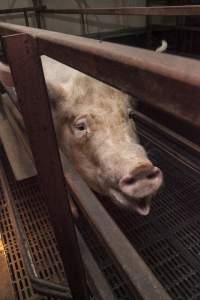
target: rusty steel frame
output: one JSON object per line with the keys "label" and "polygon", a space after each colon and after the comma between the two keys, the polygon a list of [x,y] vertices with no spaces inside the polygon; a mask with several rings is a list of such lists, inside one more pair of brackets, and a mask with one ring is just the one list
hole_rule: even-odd
{"label": "rusty steel frame", "polygon": [[167,54],[159,54],[152,51],[143,49],[94,40],[86,38],[69,35],[22,26],[4,23],[0,23],[0,35],[19,33],[28,33],[36,38],[40,55],[45,54],[59,61],[107,83],[151,105],[156,108],[163,110],[173,115],[186,123],[200,130],[200,117],[199,113],[200,97],[200,75],[199,73],[200,65],[199,61]]}
{"label": "rusty steel frame", "polygon": [[102,8],[89,8],[61,9],[41,9],[41,13],[45,13],[66,14],[74,14],[97,15],[129,15],[152,16],[195,16],[200,15],[200,5],[183,5],[185,6],[179,5],[181,6],[160,6],[138,7],[134,6],[126,7],[122,7],[114,8],[116,7]]}
{"label": "rusty steel frame", "polygon": [[[51,187],[53,194],[49,195],[49,199],[53,200],[52,195],[58,199],[64,200],[65,193],[63,176],[60,172],[60,162],[58,156],[52,124],[45,85],[40,62],[38,56],[45,54],[131,94],[147,101],[152,98],[158,100],[165,89],[169,89],[170,95],[163,94],[164,102],[171,101],[171,96],[175,93],[175,99],[180,101],[186,96],[184,104],[188,104],[186,100],[194,97],[196,108],[200,94],[200,76],[198,75],[199,63],[192,60],[165,55],[157,55],[150,51],[107,43],[102,43],[88,39],[61,34],[0,23],[0,34],[21,32],[31,34],[32,38],[26,34],[9,36],[4,38],[7,50],[15,84],[26,125],[31,141],[33,153],[36,160],[36,165],[46,187]],[[75,171],[71,169],[69,161],[67,167],[68,172],[65,177],[76,202],[92,225],[97,234],[114,258],[118,267],[130,285],[134,287],[143,299],[170,299],[160,284],[106,212]],[[66,226],[66,213],[70,211],[66,200],[60,201],[56,205],[52,201],[48,201],[53,216],[58,210],[63,218],[52,219],[53,224],[60,228],[60,224]],[[49,183],[46,178],[58,170],[57,185],[53,181]],[[59,243],[64,243],[62,235],[59,229],[56,234]],[[61,253],[64,260],[67,265],[66,257]],[[64,205],[64,209],[60,209],[60,204]],[[47,148],[49,152],[50,160],[47,155]],[[62,244],[64,249],[67,246]]]}
{"label": "rusty steel frame", "polygon": [[[111,217],[104,216],[105,212],[101,205],[97,203],[91,207],[90,202],[88,204],[88,199],[90,196],[90,201],[97,201],[94,195],[89,190],[85,184],[81,179],[69,161],[65,158],[64,168],[68,185],[74,194],[74,199],[79,207],[83,212],[86,217],[93,226],[92,226],[99,238],[108,250],[111,255],[115,257],[115,262],[119,265],[120,271],[125,272],[128,270],[128,275],[125,275],[125,279],[133,282],[142,275],[141,281],[153,281],[156,279],[151,278],[151,274],[145,264],[140,261],[141,259],[123,236],[117,233],[118,229],[115,224],[110,218]],[[94,262],[92,264],[88,250],[86,254],[86,249],[83,244],[80,234],[78,234],[79,243],[86,267],[88,272],[87,273],[89,277],[94,276],[96,280],[98,280],[95,294],[100,294],[101,299],[112,299],[112,294],[109,290],[106,283]],[[158,295],[150,294],[151,290],[147,291],[147,295],[145,295],[144,299],[148,299],[148,297],[156,297],[155,299],[168,299],[165,293],[163,295],[162,290],[156,280],[154,283],[157,287],[158,293],[160,293],[160,297],[158,298]],[[40,291],[38,288],[38,281],[31,275],[31,282],[34,283],[34,287],[36,291]],[[123,259],[123,253],[120,253],[122,249],[125,249],[128,259]],[[64,289],[57,291],[59,287],[54,285],[55,293],[63,293]],[[105,222],[106,231],[102,228],[100,219],[104,218],[103,225]],[[113,239],[110,239],[114,233],[116,237],[116,241],[113,246]],[[46,289],[46,293],[52,293],[53,287],[51,283],[51,289]],[[135,279],[131,274],[131,268],[134,267]],[[96,221],[97,210],[101,218]],[[75,188],[77,183],[78,181],[80,188]],[[120,249],[118,244],[120,240],[121,247]],[[28,268],[29,274],[31,274],[30,268]],[[44,291],[41,286],[41,292],[44,293]],[[129,259],[133,264],[128,263]],[[135,262],[139,261],[139,265]],[[46,282],[44,286],[48,286]],[[87,265],[86,260],[89,260]],[[130,259],[131,255],[133,259]],[[42,285],[41,281],[40,285]]]}

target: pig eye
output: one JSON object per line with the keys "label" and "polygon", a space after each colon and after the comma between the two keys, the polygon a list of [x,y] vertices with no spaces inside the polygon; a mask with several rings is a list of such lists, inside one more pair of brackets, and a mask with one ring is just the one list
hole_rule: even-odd
{"label": "pig eye", "polygon": [[134,117],[134,112],[133,111],[129,111],[129,115],[128,113],[129,119],[133,119]]}
{"label": "pig eye", "polygon": [[80,130],[78,131],[82,131],[86,130],[86,124],[84,123],[79,123],[75,125],[76,129]]}
{"label": "pig eye", "polygon": [[76,137],[81,138],[81,137],[86,135],[88,132],[87,123],[86,118],[80,118],[74,122],[73,126],[73,130]]}

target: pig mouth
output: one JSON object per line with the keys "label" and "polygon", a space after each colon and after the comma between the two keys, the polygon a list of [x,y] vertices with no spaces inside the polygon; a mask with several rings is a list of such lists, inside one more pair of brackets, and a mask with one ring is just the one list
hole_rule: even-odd
{"label": "pig mouth", "polygon": [[139,199],[133,198],[126,196],[121,192],[112,188],[109,191],[109,193],[112,199],[117,205],[122,207],[124,208],[131,209],[138,213],[139,215],[146,216],[150,213],[151,205],[151,200],[152,196],[147,196]]}

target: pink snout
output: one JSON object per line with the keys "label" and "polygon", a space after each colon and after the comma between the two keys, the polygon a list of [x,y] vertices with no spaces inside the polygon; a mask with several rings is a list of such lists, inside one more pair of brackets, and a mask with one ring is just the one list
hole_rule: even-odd
{"label": "pink snout", "polygon": [[131,173],[122,177],[119,183],[119,187],[122,193],[127,196],[129,197],[138,199],[153,195],[155,194],[162,184],[163,180],[163,178],[162,171],[157,167],[150,165],[146,166],[144,166],[132,171]]}

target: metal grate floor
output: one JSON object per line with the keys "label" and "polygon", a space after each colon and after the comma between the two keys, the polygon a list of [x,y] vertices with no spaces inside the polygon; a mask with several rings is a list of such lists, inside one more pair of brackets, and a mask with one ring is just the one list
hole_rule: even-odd
{"label": "metal grate floor", "polygon": [[[152,213],[147,217],[141,217],[119,209],[110,202],[102,200],[103,204],[116,221],[131,242],[169,293],[173,299],[178,300],[189,299],[194,300],[200,299],[200,188],[199,183],[200,175],[174,156],[158,147],[154,141],[159,138],[159,143],[165,145],[166,141],[163,137],[154,136],[147,127],[142,126],[141,135],[141,140],[148,150],[149,155],[163,171],[165,176],[165,184],[162,191],[153,202]],[[65,281],[62,264],[57,249],[52,229],[50,224],[43,197],[39,189],[36,177],[17,183],[14,178],[4,153],[2,152],[1,157],[16,205],[28,239],[33,257],[41,278],[53,280],[59,282]],[[31,299],[34,294],[30,287],[23,265],[12,226],[12,222],[9,216],[2,190],[0,190],[1,225],[3,241],[5,245],[11,276],[17,299]],[[126,300],[135,300],[134,292],[130,290],[117,271],[113,262],[99,243],[85,219],[80,218],[77,224],[96,260],[112,287],[117,299]],[[177,149],[180,153],[180,144]],[[173,145],[174,150],[177,145]]]}
{"label": "metal grate floor", "polygon": [[[55,282],[63,283],[65,279],[62,263],[57,248],[53,231],[50,224],[46,208],[44,204],[44,199],[39,189],[37,179],[36,177],[20,182],[15,181],[14,177],[4,152],[1,150],[1,160],[3,163],[15,203],[24,229],[29,243],[34,264],[36,267],[39,277],[43,279],[49,279]],[[5,249],[13,286],[15,293],[16,299],[32,299],[33,295],[35,299],[47,299],[47,297],[41,297],[36,295],[33,291],[29,282],[23,262],[22,256],[19,250],[19,247],[8,208],[2,189],[0,201],[1,215],[0,220],[2,239]]]}

